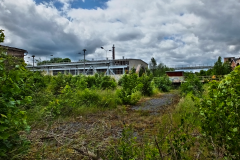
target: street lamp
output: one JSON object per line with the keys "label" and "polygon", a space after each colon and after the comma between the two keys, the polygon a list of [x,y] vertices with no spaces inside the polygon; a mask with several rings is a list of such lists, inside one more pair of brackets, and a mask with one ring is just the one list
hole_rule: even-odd
{"label": "street lamp", "polygon": [[104,49],[105,48],[103,47],[100,48],[105,50],[106,52],[106,59],[107,57],[107,51],[111,51],[112,50],[108,50]]}
{"label": "street lamp", "polygon": [[34,59],[35,55],[32,55],[33,59],[33,73],[34,71]]}

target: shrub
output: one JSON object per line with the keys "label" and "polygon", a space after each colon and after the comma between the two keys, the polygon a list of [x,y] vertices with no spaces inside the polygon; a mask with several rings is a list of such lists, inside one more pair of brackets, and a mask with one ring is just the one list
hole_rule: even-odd
{"label": "shrub", "polygon": [[109,76],[103,76],[102,78],[101,76],[101,80],[100,87],[102,89],[115,89],[117,85],[117,84],[114,78],[113,78]]}
{"label": "shrub", "polygon": [[[138,98],[138,96],[132,96],[132,94],[136,92],[142,87],[140,83],[140,86],[138,86],[139,84],[138,79],[138,75],[136,73],[132,72],[129,73],[131,74],[124,74],[121,79],[121,83],[122,87],[120,90],[117,90],[117,94],[120,99],[121,99],[123,104],[135,104],[136,102],[136,98]],[[135,97],[133,102],[132,97]],[[139,97],[138,101],[140,99]]]}
{"label": "shrub", "polygon": [[167,75],[164,75],[160,77],[155,77],[154,79],[154,83],[157,88],[161,91],[166,92],[170,91],[172,83]]}
{"label": "shrub", "polygon": [[154,88],[152,81],[152,77],[148,76],[144,74],[140,77],[139,78],[140,90],[142,94],[142,95],[151,96],[153,93],[153,86]]}
{"label": "shrub", "polygon": [[240,66],[239,66],[222,80],[223,81],[218,82],[214,81],[210,83],[209,91],[207,96],[203,98],[203,99],[198,106],[200,111],[201,119],[201,124],[203,133],[210,139],[211,136],[213,142],[221,150],[225,150],[228,152],[224,154],[231,159],[239,159],[240,157],[239,151],[240,137],[239,138],[240,132],[240,109],[239,111],[240,101],[239,97],[240,93]]}
{"label": "shrub", "polygon": [[53,95],[57,95],[60,94],[61,89],[64,87],[68,84],[70,84],[72,87],[74,84],[75,83],[71,83],[72,77],[71,73],[70,75],[65,75],[59,72],[57,76],[53,76],[53,77],[49,86],[51,91],[55,94]]}
{"label": "shrub", "polygon": [[[20,109],[20,106],[27,104],[31,102],[31,96],[22,95],[23,90],[28,90],[28,86],[25,83],[22,78],[25,73],[24,63],[20,63],[16,64],[15,58],[8,56],[0,52],[0,91],[0,149],[0,157],[8,156],[9,159],[12,155],[18,151],[18,147],[25,143],[18,133],[20,131],[26,131],[30,129],[26,122],[26,113]],[[11,69],[7,69],[5,64],[11,66]],[[10,65],[10,62],[14,62],[12,63]]]}
{"label": "shrub", "polygon": [[181,94],[185,95],[191,92],[194,95],[198,95],[199,97],[202,93],[203,89],[203,85],[200,81],[198,77],[194,74],[189,74],[187,78],[186,77],[186,82],[182,83],[180,88],[181,92]]}

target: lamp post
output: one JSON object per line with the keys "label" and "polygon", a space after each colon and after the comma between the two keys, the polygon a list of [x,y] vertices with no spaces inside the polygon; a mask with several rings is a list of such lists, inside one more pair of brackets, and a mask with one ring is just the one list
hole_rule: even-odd
{"label": "lamp post", "polygon": [[105,48],[103,47],[100,48],[105,50],[106,52],[106,59],[107,57],[107,51],[111,51],[112,50],[108,50],[104,49]]}
{"label": "lamp post", "polygon": [[83,48],[84,54],[84,76],[85,74],[85,52],[88,50],[84,49]]}
{"label": "lamp post", "polygon": [[32,55],[33,59],[33,72],[34,70],[34,59],[35,55]]}

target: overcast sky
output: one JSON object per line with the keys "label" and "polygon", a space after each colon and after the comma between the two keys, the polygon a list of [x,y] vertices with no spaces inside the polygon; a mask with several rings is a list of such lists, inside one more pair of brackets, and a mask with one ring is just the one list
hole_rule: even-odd
{"label": "overcast sky", "polygon": [[[134,0],[30,0],[0,0],[0,29],[3,29],[6,36],[4,45],[25,49],[29,52],[29,55],[35,54],[36,58],[49,59],[51,54],[55,57],[68,57],[75,61],[82,59],[82,55],[78,54],[79,52],[83,53],[82,49],[87,49],[87,59],[98,58],[106,58],[106,53],[101,47],[102,46],[109,51],[114,43],[116,49],[116,58],[138,58],[148,62],[153,56],[159,63],[161,62],[167,65],[198,64],[204,64],[216,62],[218,55],[223,57],[230,56],[240,57],[240,0]],[[107,56],[111,57],[112,53],[108,51]]]}

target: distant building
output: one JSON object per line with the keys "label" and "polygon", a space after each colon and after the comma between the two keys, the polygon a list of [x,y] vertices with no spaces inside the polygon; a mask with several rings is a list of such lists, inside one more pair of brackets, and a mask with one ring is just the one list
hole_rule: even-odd
{"label": "distant building", "polygon": [[3,48],[6,52],[7,55],[11,55],[16,57],[24,59],[24,54],[27,53],[28,53],[27,50],[17,48],[6,46],[0,45],[0,48]]}
{"label": "distant building", "polygon": [[[85,74],[90,75],[92,75],[96,73],[103,73],[107,75],[121,75],[127,72],[133,68],[137,69],[141,69],[141,68],[145,69],[148,68],[148,64],[142,60],[140,59],[114,59],[112,60],[98,60],[86,61],[84,66],[84,62],[73,62],[53,63],[48,63],[40,65],[35,66],[33,70],[45,71],[46,74],[51,75],[56,75],[60,72],[64,74],[70,74],[75,75],[84,74],[84,67],[85,69]],[[32,66],[28,66],[29,69],[32,69]]]}
{"label": "distant building", "polygon": [[[137,73],[141,70],[139,69],[144,69],[148,68],[148,64],[142,60],[140,59],[127,59],[123,57],[122,59],[115,59],[115,47],[113,44],[112,51],[112,59],[100,60],[96,60],[92,59],[91,61],[89,60],[82,61],[76,62],[71,62],[53,63],[49,63],[38,65],[33,68],[32,66],[26,66],[30,69],[35,71],[40,70],[38,71],[43,71],[48,75],[57,75],[59,72],[63,74],[68,74],[77,75],[81,74],[92,75],[96,73],[104,73],[105,75],[109,75],[113,76],[117,79],[123,75],[124,73],[128,73],[132,68],[135,68]],[[103,47],[100,48],[104,49]]]}
{"label": "distant building", "polygon": [[232,69],[233,69],[240,64],[240,58],[230,57],[224,57],[224,62],[230,62],[231,64]]}
{"label": "distant building", "polygon": [[172,82],[173,83],[179,83],[184,82],[184,71],[166,71],[166,73],[169,77],[169,78]]}

